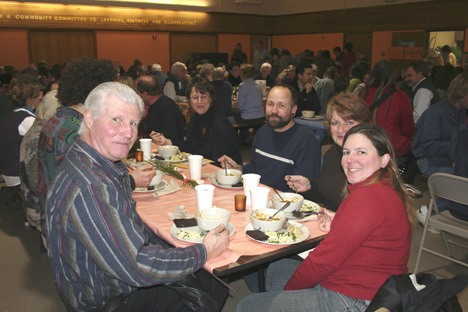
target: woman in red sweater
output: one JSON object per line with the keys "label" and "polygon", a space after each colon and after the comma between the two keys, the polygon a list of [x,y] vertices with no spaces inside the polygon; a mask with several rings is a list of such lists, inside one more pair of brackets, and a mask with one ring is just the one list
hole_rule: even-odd
{"label": "woman in red sweater", "polygon": [[395,163],[393,149],[388,137],[380,127],[370,124],[361,124],[350,129],[344,138],[342,164],[348,183],[344,191],[347,195],[336,214],[323,209],[324,214],[319,216],[319,224],[322,230],[329,231],[324,241],[301,262],[293,259],[285,259],[274,263],[268,268],[266,284],[268,292],[256,294],[246,297],[239,303],[237,311],[346,311],[364,311],[380,287],[389,276],[407,273],[407,262],[409,257],[411,238],[411,225],[415,219],[415,212],[405,191]]}
{"label": "woman in red sweater", "polygon": [[410,152],[411,146],[411,138],[414,134],[415,128],[412,110],[411,100],[405,92],[396,89],[395,84],[398,73],[396,66],[391,61],[381,61],[376,64],[370,75],[371,82],[363,91],[362,95],[369,107],[375,123],[382,127],[387,133],[393,146],[397,158],[405,156]]}

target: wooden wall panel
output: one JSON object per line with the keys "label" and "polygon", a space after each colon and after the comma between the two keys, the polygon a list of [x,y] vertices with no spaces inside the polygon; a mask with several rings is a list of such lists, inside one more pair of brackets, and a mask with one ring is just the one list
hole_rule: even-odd
{"label": "wooden wall panel", "polygon": [[30,35],[30,41],[31,59],[33,63],[37,63],[38,61],[45,60],[50,64],[63,63],[79,58],[87,57],[94,58],[95,54],[94,34],[93,31],[66,31],[44,30],[31,30]]}
{"label": "wooden wall panel", "polygon": [[417,3],[393,5],[382,7],[381,6],[342,10],[299,14],[274,17],[273,20],[271,34],[294,34],[340,32],[347,33],[366,33],[374,31],[399,30],[424,29],[427,30],[447,30],[462,29],[466,28],[467,24],[468,1],[464,0],[448,0],[446,1],[430,1]]}
{"label": "wooden wall panel", "polygon": [[441,30],[463,29],[467,27],[466,11],[468,13],[468,0],[444,0],[370,7],[342,10],[327,11],[271,17],[267,16],[224,13],[212,13],[111,7],[52,4],[24,3],[9,1],[0,1],[0,26],[6,27],[75,29],[124,30],[171,32],[219,33],[228,34],[273,35],[347,32],[362,33],[368,33],[373,31],[404,30],[412,29]]}
{"label": "wooden wall panel", "polygon": [[96,31],[96,38],[97,57],[111,59],[115,61],[119,61],[124,68],[128,69],[135,59],[141,60],[144,65],[149,65],[157,62],[161,65],[164,72],[170,70],[169,57],[169,42],[170,34],[157,32],[115,31]]}
{"label": "wooden wall panel", "polygon": [[182,34],[171,34],[170,38],[171,64],[177,61],[180,61],[185,63],[188,58],[190,53],[202,52],[209,53],[217,53],[217,36],[215,35]]}
{"label": "wooden wall panel", "polygon": [[0,66],[7,65],[7,64],[11,65],[17,69],[22,69],[26,67],[30,62],[29,58],[28,37],[28,30],[24,29],[0,29],[0,40],[1,44],[0,53]]}
{"label": "wooden wall panel", "polygon": [[371,60],[372,56],[372,34],[370,33],[359,34],[351,33],[346,33],[344,39],[344,43],[349,42],[353,43],[353,48],[354,52],[360,51],[364,52],[368,60]]}

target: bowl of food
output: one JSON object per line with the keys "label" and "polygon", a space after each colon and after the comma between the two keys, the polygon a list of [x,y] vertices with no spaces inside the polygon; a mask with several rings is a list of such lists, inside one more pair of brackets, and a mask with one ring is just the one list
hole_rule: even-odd
{"label": "bowl of food", "polygon": [[160,156],[167,160],[168,159],[169,159],[173,156],[179,153],[179,149],[178,146],[170,145],[164,145],[158,147],[158,152]]}
{"label": "bowl of food", "polygon": [[198,226],[205,231],[209,231],[216,227],[220,224],[224,224],[227,229],[231,216],[231,212],[225,209],[214,207],[210,208],[206,208],[201,210],[198,210],[195,214]]}
{"label": "bowl of food", "polygon": [[162,181],[162,180],[164,173],[162,171],[158,170],[156,170],[156,174],[153,178],[149,185],[150,186],[155,186],[159,185]]}
{"label": "bowl of food", "polygon": [[290,205],[284,210],[282,210],[286,213],[291,213],[300,209],[303,203],[304,198],[302,195],[290,192],[283,192],[279,194],[281,195],[282,199],[280,197],[277,193],[272,196],[272,200],[273,208],[275,209],[279,209],[285,205],[286,203],[290,202]]}
{"label": "bowl of food", "polygon": [[216,181],[221,185],[231,186],[239,182],[242,176],[242,172],[240,170],[232,169],[221,169],[216,171]]}
{"label": "bowl of food", "polygon": [[[255,210],[250,214],[250,218],[252,226],[255,230],[259,230],[263,232],[272,231],[276,231],[280,230],[283,226],[286,220],[286,214],[282,211],[279,212],[275,209],[271,209],[267,208],[265,209],[259,209]],[[278,212],[273,218],[269,218],[277,212]]]}
{"label": "bowl of food", "polygon": [[309,110],[303,110],[302,112],[302,116],[306,118],[310,118],[314,117],[315,113],[315,111]]}

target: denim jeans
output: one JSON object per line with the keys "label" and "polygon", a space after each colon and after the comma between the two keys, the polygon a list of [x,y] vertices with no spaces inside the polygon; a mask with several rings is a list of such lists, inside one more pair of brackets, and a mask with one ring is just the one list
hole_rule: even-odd
{"label": "denim jeans", "polygon": [[366,300],[355,299],[327,289],[319,285],[312,288],[292,291],[283,291],[284,286],[292,275],[297,267],[301,262],[297,260],[289,259],[284,259],[270,265],[267,272],[266,284],[267,292],[263,293],[253,294],[242,299],[237,307],[237,312],[249,311],[264,312],[270,311],[275,312],[285,311],[306,312],[314,311],[327,312],[352,312],[365,311],[370,302]]}
{"label": "denim jeans", "polygon": [[446,167],[442,167],[430,166],[428,160],[423,158],[421,158],[418,162],[418,166],[422,174],[428,177],[433,174],[436,173],[444,173],[453,174],[453,168],[452,166]]}

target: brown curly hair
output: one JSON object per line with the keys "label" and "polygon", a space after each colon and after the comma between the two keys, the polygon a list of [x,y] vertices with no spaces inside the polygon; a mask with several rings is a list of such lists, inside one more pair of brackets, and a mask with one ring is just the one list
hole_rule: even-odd
{"label": "brown curly hair", "polygon": [[63,71],[58,90],[57,98],[58,98],[62,106],[67,106],[84,103],[87,96],[96,86],[104,82],[115,81],[117,77],[117,75],[114,64],[111,60],[100,60],[88,58],[81,59],[75,60],[67,64]]}

